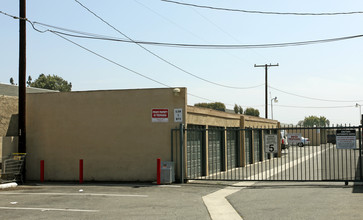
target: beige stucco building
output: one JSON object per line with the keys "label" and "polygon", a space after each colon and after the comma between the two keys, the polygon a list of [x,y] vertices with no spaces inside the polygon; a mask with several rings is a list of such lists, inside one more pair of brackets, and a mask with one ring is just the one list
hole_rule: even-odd
{"label": "beige stucco building", "polygon": [[[79,161],[83,159],[83,175],[84,181],[156,181],[156,161],[158,157],[165,161],[175,160],[176,164],[176,179],[180,178],[180,162],[173,157],[172,153],[180,155],[180,148],[173,149],[171,129],[179,128],[182,123],[187,129],[197,126],[212,130],[216,128],[236,128],[241,129],[259,127],[276,128],[280,125],[277,121],[255,117],[221,112],[209,109],[187,106],[187,88],[165,88],[161,89],[143,89],[49,93],[27,94],[27,146],[26,179],[32,181],[39,181],[40,175],[40,161],[44,160],[45,181],[79,181]],[[261,133],[254,135],[252,130],[250,136],[246,136],[244,131],[239,133],[237,150],[239,154],[236,164],[240,167],[257,160],[254,156],[252,146],[248,161],[246,161],[246,138],[253,143],[253,138],[260,139]],[[223,151],[227,152],[227,132],[224,130],[221,146]],[[188,153],[188,133],[184,132],[183,150]],[[208,137],[214,134],[206,132],[203,148],[208,152]],[[208,168],[208,154],[206,154],[204,162],[206,165],[205,176],[212,172]],[[188,158],[186,153],[184,166],[186,166]],[[262,156],[258,160],[263,160],[263,152],[259,152]],[[227,158],[228,154],[220,154]],[[262,137],[259,144],[263,145]],[[209,142],[213,141],[209,137]]]}

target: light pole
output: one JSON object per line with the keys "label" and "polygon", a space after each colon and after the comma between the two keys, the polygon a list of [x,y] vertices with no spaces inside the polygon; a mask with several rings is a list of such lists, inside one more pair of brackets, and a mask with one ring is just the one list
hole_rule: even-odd
{"label": "light pole", "polygon": [[359,107],[359,120],[360,118],[359,123],[362,124],[362,118],[361,109],[361,105],[357,103],[356,103],[355,107]]}
{"label": "light pole", "polygon": [[277,97],[275,97],[271,99],[271,119],[273,119],[273,100],[276,104],[278,102]]}

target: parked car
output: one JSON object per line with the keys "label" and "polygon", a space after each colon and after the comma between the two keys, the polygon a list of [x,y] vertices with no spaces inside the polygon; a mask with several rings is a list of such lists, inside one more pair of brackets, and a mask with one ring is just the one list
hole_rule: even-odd
{"label": "parked car", "polygon": [[301,137],[301,142],[298,143],[299,148],[300,147],[303,147],[305,145],[309,145],[310,143],[309,138]]}
{"label": "parked car", "polygon": [[289,147],[288,141],[287,140],[286,133],[283,129],[283,131],[281,131],[281,149],[288,149]]}

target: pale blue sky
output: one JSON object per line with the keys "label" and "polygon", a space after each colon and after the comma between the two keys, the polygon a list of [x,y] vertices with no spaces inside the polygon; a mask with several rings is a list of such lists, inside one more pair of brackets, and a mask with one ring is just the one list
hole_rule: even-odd
{"label": "pale blue sky", "polygon": [[[321,99],[334,100],[348,100],[352,102],[326,102],[306,99],[270,89],[271,95],[278,98],[279,102],[275,104],[273,110],[274,118],[284,123],[296,123],[308,115],[325,116],[333,123],[346,123],[357,124],[359,120],[359,109],[355,107],[356,100],[363,100],[360,90],[363,83],[362,62],[363,38],[322,44],[294,47],[262,49],[220,50],[187,49],[146,46],[149,50],[190,73],[217,83],[240,87],[254,86],[264,83],[264,68],[254,68],[254,64],[279,63],[279,67],[269,68],[269,85],[290,93]],[[324,39],[363,34],[360,28],[363,22],[363,14],[331,16],[292,16],[251,14],[195,8],[168,3],[158,0],[131,0],[113,1],[80,1],[122,32],[135,40],[198,44],[257,44],[291,42]],[[27,24],[27,73],[35,79],[41,73],[58,75],[73,83],[73,90],[100,90],[111,89],[156,88],[163,86],[132,73],[98,57],[48,32],[43,34],[36,32]],[[223,102],[231,109],[235,103],[244,107],[250,106],[260,110],[260,115],[264,117],[264,85],[254,89],[243,90],[229,89],[210,84],[193,77],[165,63],[139,47],[132,44],[70,38],[76,42],[128,68],[173,87],[187,87],[189,93],[212,100]],[[73,0],[52,1],[38,0],[27,0],[27,16],[30,20],[70,29],[122,38],[124,37],[88,12]],[[338,12],[363,11],[363,2],[359,0],[287,1],[255,1],[186,1],[182,2],[218,7],[251,10],[287,12]],[[0,14],[1,39],[0,46],[1,73],[0,82],[9,83],[10,76],[18,81],[18,21]],[[18,15],[19,1],[9,0],[1,0],[0,10],[9,14]],[[189,96],[188,104],[208,101]],[[344,108],[294,108],[285,106],[312,107],[331,107],[348,106]]]}

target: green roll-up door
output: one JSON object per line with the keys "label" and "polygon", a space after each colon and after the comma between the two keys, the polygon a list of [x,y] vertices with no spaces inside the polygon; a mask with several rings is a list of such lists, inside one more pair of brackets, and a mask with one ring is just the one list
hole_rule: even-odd
{"label": "green roll-up door", "polygon": [[222,146],[223,148],[222,139],[222,132],[224,131],[219,128],[215,127],[210,127],[208,130],[208,164],[209,174],[210,174],[222,171]]}
{"label": "green roll-up door", "polygon": [[252,130],[246,130],[245,133],[245,152],[246,164],[251,164],[252,160]]}
{"label": "green roll-up door", "polygon": [[202,127],[198,126],[188,126],[187,133],[187,177],[190,178],[194,178],[201,177],[202,175],[202,156],[203,138],[203,134],[204,130]]}
{"label": "green roll-up door", "polygon": [[261,143],[261,131],[259,130],[255,130],[254,129],[253,134],[254,139],[253,137],[254,146],[253,144],[254,150],[254,161],[256,162],[261,161],[261,151],[262,153],[261,146],[262,148]]}
{"label": "green roll-up door", "polygon": [[227,169],[231,169],[236,167],[237,165],[237,147],[238,143],[237,139],[238,135],[238,131],[234,130],[227,130]]}

